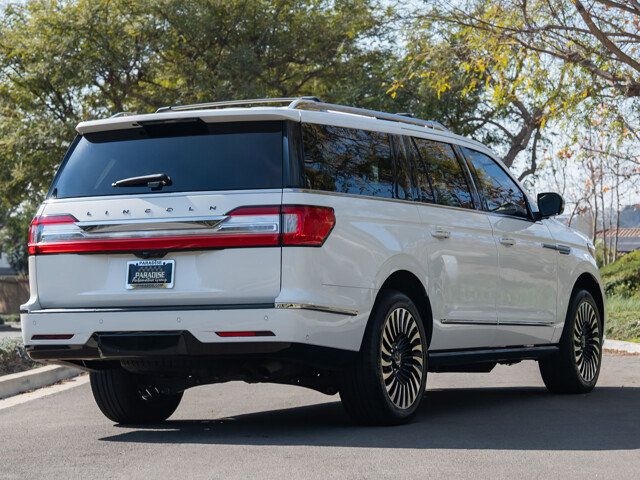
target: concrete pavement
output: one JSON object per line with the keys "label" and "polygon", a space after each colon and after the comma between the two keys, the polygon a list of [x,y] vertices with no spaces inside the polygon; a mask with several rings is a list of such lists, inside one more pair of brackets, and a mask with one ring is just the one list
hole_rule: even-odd
{"label": "concrete pavement", "polygon": [[605,355],[599,387],[590,395],[554,396],[545,392],[534,362],[526,362],[510,367],[499,367],[489,374],[430,374],[428,392],[416,420],[407,426],[388,428],[366,428],[351,426],[337,399],[295,387],[234,383],[201,387],[187,391],[179,409],[167,423],[145,428],[120,428],[102,416],[94,404],[88,383],[80,382],[80,386],[0,410],[1,479],[47,478],[52,479],[98,478],[103,479],[219,479],[272,478],[276,479],[427,478],[516,478],[637,478],[640,467],[640,356]]}

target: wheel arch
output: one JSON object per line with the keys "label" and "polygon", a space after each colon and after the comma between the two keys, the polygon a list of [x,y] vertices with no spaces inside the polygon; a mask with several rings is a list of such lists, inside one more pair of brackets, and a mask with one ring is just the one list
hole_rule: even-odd
{"label": "wheel arch", "polygon": [[393,272],[387,277],[380,287],[375,299],[372,311],[374,311],[384,291],[395,290],[405,294],[414,302],[421,316],[427,337],[427,345],[430,345],[433,331],[433,318],[432,307],[425,286],[415,274],[407,270],[400,269]]}
{"label": "wheel arch", "polygon": [[[591,294],[595,301],[599,311],[603,330],[604,332],[605,318],[605,303],[604,298],[600,284],[596,278],[590,272],[584,272],[579,275],[574,284],[571,294],[571,299],[575,295],[577,291],[583,289],[587,291]],[[570,309],[571,302],[569,306]]]}

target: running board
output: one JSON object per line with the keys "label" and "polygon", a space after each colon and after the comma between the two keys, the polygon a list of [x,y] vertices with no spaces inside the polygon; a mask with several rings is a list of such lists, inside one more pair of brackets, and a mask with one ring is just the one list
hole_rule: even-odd
{"label": "running board", "polygon": [[429,370],[436,371],[442,368],[459,365],[485,364],[506,363],[514,363],[523,360],[537,360],[555,355],[559,352],[559,345],[541,345],[539,346],[520,346],[514,347],[469,349],[461,350],[451,350],[429,351]]}

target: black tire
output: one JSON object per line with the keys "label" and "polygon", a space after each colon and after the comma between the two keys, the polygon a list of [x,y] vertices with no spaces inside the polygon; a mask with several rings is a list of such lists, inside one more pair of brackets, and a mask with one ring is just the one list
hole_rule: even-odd
{"label": "black tire", "polygon": [[382,293],[370,317],[357,360],[341,377],[340,395],[344,408],[355,423],[367,425],[394,425],[406,423],[415,415],[425,391],[427,372],[427,338],[419,311],[409,297],[397,291],[389,290]]}
{"label": "black tire", "polygon": [[574,295],[571,300],[559,346],[560,350],[558,355],[538,361],[542,378],[548,390],[553,393],[572,394],[588,393],[595,387],[599,375],[602,357],[602,349],[603,329],[601,315],[592,295],[587,290],[578,290]]}
{"label": "black tire", "polygon": [[164,394],[159,392],[154,387],[140,381],[141,377],[121,369],[108,369],[90,373],[90,382],[95,401],[104,415],[114,422],[124,424],[143,424],[163,422],[177,409],[182,397],[182,393],[174,394]]}

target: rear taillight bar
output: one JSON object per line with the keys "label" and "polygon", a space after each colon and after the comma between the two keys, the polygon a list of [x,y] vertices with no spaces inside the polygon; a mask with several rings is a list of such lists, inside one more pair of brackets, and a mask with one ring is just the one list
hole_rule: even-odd
{"label": "rear taillight bar", "polygon": [[285,205],[281,206],[253,206],[237,208],[209,224],[182,219],[175,222],[176,228],[158,229],[159,222],[148,222],[142,223],[128,222],[120,224],[98,225],[94,222],[79,222],[74,216],[66,214],[35,217],[30,227],[28,251],[30,255],[73,253],[127,252],[160,250],[165,251],[252,247],[285,246],[322,246],[336,223],[333,208],[302,205]]}

